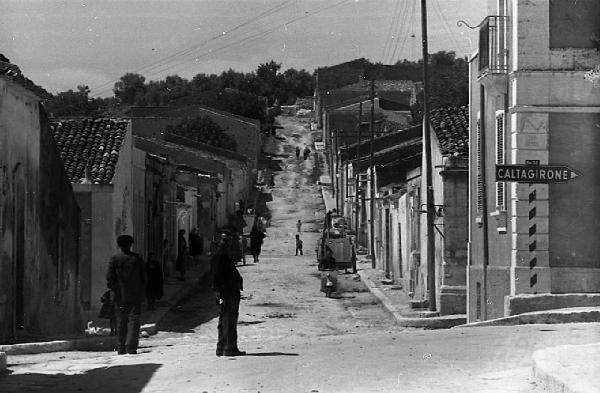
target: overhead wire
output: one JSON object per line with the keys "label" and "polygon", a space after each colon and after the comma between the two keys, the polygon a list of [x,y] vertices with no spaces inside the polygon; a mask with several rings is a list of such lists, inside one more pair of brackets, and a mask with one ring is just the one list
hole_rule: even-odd
{"label": "overhead wire", "polygon": [[[158,60],[155,62],[148,65],[132,71],[134,73],[146,73],[158,67],[161,67],[173,59],[189,54],[207,44],[213,41],[227,37],[231,33],[240,29],[263,18],[290,6],[299,0],[286,0],[286,1],[270,8],[219,34],[213,36],[189,47],[181,50]],[[95,90],[100,89],[108,85],[112,85],[119,80],[117,79],[98,85],[89,90]]]}
{"label": "overhead wire", "polygon": [[452,31],[452,29],[446,18],[439,2],[439,0],[434,0],[433,3],[433,7],[439,17],[442,21],[445,28],[447,32],[454,44],[457,48],[461,48],[464,52],[468,52],[468,50],[463,50],[464,46],[460,44],[455,35]]}
{"label": "overhead wire", "polygon": [[399,15],[400,11],[399,12],[401,0],[396,0],[394,10],[392,15],[393,15],[383,48],[381,58],[382,63],[385,61],[389,46],[394,37],[393,33],[398,22]]}
{"label": "overhead wire", "polygon": [[404,1],[402,7],[400,11],[401,16],[399,18],[396,24],[394,34],[395,42],[391,43],[388,53],[388,63],[392,64],[395,56],[394,52],[397,50],[397,45],[400,40],[403,33],[404,27],[406,24],[408,13],[410,7],[409,3]]}
{"label": "overhead wire", "polygon": [[[396,57],[396,53],[402,53],[405,44],[408,37],[408,31],[413,30],[407,22],[402,28],[403,34],[399,34],[399,39],[396,43],[392,56],[392,60],[391,63],[393,64]],[[411,17],[411,24],[414,24],[414,20],[415,6],[416,0],[411,0],[409,6]],[[401,46],[400,44],[400,35],[404,36]],[[397,50],[400,46],[400,51]],[[408,20],[407,16],[406,20]],[[408,16],[408,12],[407,15]]]}
{"label": "overhead wire", "polygon": [[[299,21],[320,13],[342,5],[353,0],[342,0],[330,5],[319,9],[313,12],[308,12],[301,16],[292,19],[266,30],[250,36],[244,37],[238,40],[214,49],[209,50],[194,56],[196,60],[206,56],[214,54],[234,46],[263,37],[275,31],[280,28]],[[160,72],[164,72],[173,66],[168,67],[159,71]],[[180,62],[176,64],[177,66],[183,62]]]}

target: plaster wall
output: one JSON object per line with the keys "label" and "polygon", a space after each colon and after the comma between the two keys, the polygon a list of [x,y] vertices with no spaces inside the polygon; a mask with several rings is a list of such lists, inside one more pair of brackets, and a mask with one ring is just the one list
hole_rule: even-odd
{"label": "plaster wall", "polygon": [[14,82],[0,78],[0,342],[21,333],[40,336],[76,333],[81,327],[78,287],[78,257],[79,211],[49,130],[45,113],[39,103],[39,98]]}

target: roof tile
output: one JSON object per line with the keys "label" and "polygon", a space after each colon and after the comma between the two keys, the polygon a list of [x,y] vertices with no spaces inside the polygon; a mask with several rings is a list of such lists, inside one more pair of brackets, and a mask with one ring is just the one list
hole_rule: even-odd
{"label": "roof tile", "polygon": [[128,121],[99,118],[92,119],[57,121],[51,123],[51,129],[68,177],[72,183],[81,183],[86,181],[86,165],[88,170],[88,180],[95,184],[111,184],[115,173],[116,165],[119,159],[122,143],[126,132]]}
{"label": "roof tile", "polygon": [[469,150],[468,109],[466,106],[454,107],[431,110],[431,126],[435,131],[439,141],[442,154],[468,155]]}

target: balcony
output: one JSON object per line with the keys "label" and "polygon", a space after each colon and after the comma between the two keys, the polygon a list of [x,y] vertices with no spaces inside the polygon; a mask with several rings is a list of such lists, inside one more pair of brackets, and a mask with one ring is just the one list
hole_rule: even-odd
{"label": "balcony", "polygon": [[507,47],[508,27],[508,21],[506,16],[487,16],[480,25],[479,30],[479,76],[480,78],[490,74],[506,74],[508,71],[508,51]]}

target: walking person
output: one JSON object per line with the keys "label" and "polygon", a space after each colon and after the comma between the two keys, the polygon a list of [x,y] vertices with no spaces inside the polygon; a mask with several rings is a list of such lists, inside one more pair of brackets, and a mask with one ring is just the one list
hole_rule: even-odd
{"label": "walking person", "polygon": [[189,238],[189,253],[193,260],[197,261],[199,256],[202,254],[203,250],[202,240],[199,234],[198,228],[196,227],[190,231]]}
{"label": "walking person", "polygon": [[298,160],[300,157],[300,153],[301,151],[299,147],[297,145],[295,149],[296,157]]}
{"label": "walking person", "polygon": [[130,251],[133,243],[133,237],[126,235],[122,235],[117,238],[117,243],[121,251],[110,259],[107,274],[107,287],[112,291],[116,308],[118,339],[118,354],[136,354],[139,340],[141,305],[145,295],[145,289],[147,280],[144,262],[140,255]]}
{"label": "walking person", "polygon": [[146,267],[147,271],[147,278],[148,280],[146,288],[146,294],[148,310],[155,310],[155,305],[157,300],[161,299],[163,295],[163,271],[161,265],[154,257],[154,253],[149,253],[147,265]]}
{"label": "walking person", "polygon": [[303,255],[303,243],[301,239],[299,234],[297,234],[295,235],[296,241],[296,251],[295,255],[297,256],[299,255]]}
{"label": "walking person", "polygon": [[310,148],[307,146],[306,146],[303,153],[304,155],[304,160],[307,160],[311,152]]}
{"label": "walking person", "polygon": [[117,321],[116,316],[115,305],[113,299],[112,300],[113,295],[111,290],[108,290],[101,296],[100,301],[102,304],[98,317],[101,318],[109,319],[110,336],[117,335]]}
{"label": "walking person", "polygon": [[261,249],[264,239],[266,236],[263,231],[261,231],[256,222],[252,228],[249,236],[250,238],[250,247],[251,253],[253,257],[254,263],[259,263],[259,256],[261,252]]}
{"label": "walking person", "polygon": [[227,233],[223,233],[218,248],[211,261],[211,267],[213,270],[213,287],[216,292],[217,301],[220,307],[218,327],[218,340],[216,350],[216,356],[242,356],[247,353],[240,350],[237,343],[237,324],[239,313],[239,308],[241,295],[240,293],[243,289],[243,279],[237,269],[233,260],[229,254],[229,250],[231,239]]}
{"label": "walking person", "polygon": [[179,281],[185,281],[186,268],[189,250],[188,252],[188,245],[184,235],[186,231],[184,229],[180,229],[178,233],[178,251],[176,263],[176,269],[180,274]]}
{"label": "walking person", "polygon": [[300,219],[299,219],[296,224],[298,234],[299,233],[301,232],[302,223]]}

